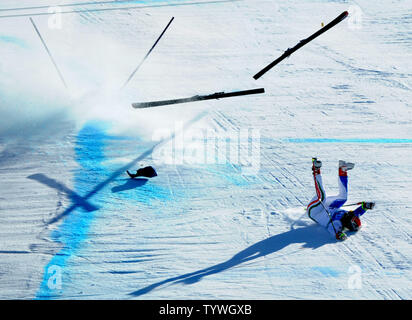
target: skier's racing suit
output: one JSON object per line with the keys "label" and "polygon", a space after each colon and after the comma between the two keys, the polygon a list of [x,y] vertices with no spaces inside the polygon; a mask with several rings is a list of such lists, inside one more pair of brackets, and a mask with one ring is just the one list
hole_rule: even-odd
{"label": "skier's racing suit", "polygon": [[[332,235],[336,236],[337,233],[342,232],[343,228],[341,220],[348,211],[339,208],[347,201],[348,187],[348,178],[347,174],[340,171],[338,180],[339,192],[336,196],[326,196],[322,181],[322,177],[320,173],[314,173],[314,177],[316,194],[307,206],[307,215],[313,220],[326,228]],[[366,209],[363,204],[353,211],[353,215],[358,218],[366,212]]]}

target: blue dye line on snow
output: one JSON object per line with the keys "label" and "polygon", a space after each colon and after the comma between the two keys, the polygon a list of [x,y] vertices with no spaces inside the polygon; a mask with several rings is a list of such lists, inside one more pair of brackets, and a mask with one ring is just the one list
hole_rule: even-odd
{"label": "blue dye line on snow", "polygon": [[[64,282],[60,284],[56,282],[59,279],[68,279],[67,274],[64,270],[69,259],[78,249],[81,243],[86,237],[92,221],[97,211],[87,212],[78,207],[65,218],[59,228],[53,232],[51,236],[52,240],[61,244],[62,248],[50,261],[45,267],[43,280],[36,297],[38,299],[50,299],[61,296],[64,289]],[[78,133],[75,150],[76,161],[81,165],[79,169],[75,174],[75,181],[74,185],[75,191],[81,194],[85,194],[92,185],[98,183],[99,176],[104,175],[104,169],[101,164],[104,159],[105,137],[103,124],[89,123]],[[59,270],[60,274],[55,274],[56,270]],[[95,199],[98,200],[98,194]]]}
{"label": "blue dye line on snow", "polygon": [[340,277],[338,276],[342,273],[341,272],[331,267],[319,266],[315,267],[313,267],[312,270],[320,272],[323,276],[328,277]]}
{"label": "blue dye line on snow", "polygon": [[[43,281],[37,294],[36,299],[53,299],[61,296],[63,292],[65,282],[70,278],[69,273],[65,269],[71,256],[75,254],[80,247],[82,243],[86,238],[92,222],[95,216],[99,211],[92,211],[88,212],[78,207],[65,218],[57,230],[54,231],[51,235],[52,240],[62,245],[62,249],[55,255],[45,267]],[[74,179],[74,188],[76,193],[81,194],[86,194],[92,187],[100,182],[102,178],[110,176],[111,172],[104,167],[102,163],[106,158],[104,154],[104,149],[109,139],[114,138],[104,134],[108,126],[102,123],[96,122],[90,122],[82,128],[78,134],[75,149],[75,158],[81,167],[76,171]],[[63,281],[60,288],[54,281],[58,278],[54,277],[56,270],[56,265],[61,272],[61,278]],[[97,194],[93,199],[93,203],[104,203],[104,196]]]}
{"label": "blue dye line on snow", "polygon": [[[163,188],[150,181],[140,188],[136,185],[131,188],[117,189],[112,185],[120,186],[130,180],[121,176],[116,178],[104,188],[86,200],[100,209],[94,211],[84,211],[80,206],[76,208],[68,215],[64,219],[56,230],[52,232],[51,239],[63,247],[49,262],[45,267],[42,283],[36,295],[36,299],[53,299],[63,297],[68,285],[74,287],[75,280],[71,275],[71,257],[75,256],[82,247],[83,242],[87,239],[90,228],[96,216],[104,214],[105,210],[121,210],[121,206],[131,201],[126,202],[122,200],[134,200],[137,207],[151,206],[154,201],[167,201],[171,195]],[[127,140],[127,138],[106,135],[108,125],[100,122],[89,122],[78,132],[75,150],[75,158],[80,167],[76,170],[74,178],[74,191],[80,195],[85,195],[103,180],[108,179],[119,166],[115,164],[107,164],[107,156],[105,152],[112,150],[110,143],[118,144],[122,140]],[[59,278],[62,280],[61,285],[56,282]]]}
{"label": "blue dye line on snow", "polygon": [[0,35],[0,41],[3,42],[12,44],[17,45],[21,47],[26,48],[27,46],[26,42],[23,40],[19,38],[11,36],[4,35]]}
{"label": "blue dye line on snow", "polygon": [[[161,184],[163,180],[155,178],[151,180],[139,179],[133,180],[124,176],[115,177],[107,186],[86,200],[99,209],[94,211],[86,211],[79,206],[63,219],[60,225],[51,235],[51,239],[61,245],[62,249],[56,253],[44,268],[43,279],[35,299],[55,299],[70,295],[69,291],[76,287],[73,269],[76,263],[72,259],[78,255],[88,237],[92,225],[97,215],[111,216],[110,212],[122,210],[122,206],[134,206],[143,212],[147,212],[157,206],[162,207],[165,202],[173,200],[174,205],[179,200],[190,198],[191,193],[186,190],[173,190],[173,195],[168,187]],[[118,163],[106,160],[122,157],[124,152],[128,153],[128,147],[121,149],[122,141],[128,143],[129,138],[125,137],[111,136],[106,133],[109,128],[107,124],[95,121],[87,123],[78,133],[75,146],[75,159],[79,165],[74,174],[74,192],[81,196],[89,193],[97,185],[111,176],[119,167]],[[207,167],[208,171],[215,174],[214,178],[210,180],[211,184],[221,183],[225,180],[236,186],[245,187],[250,183],[242,178],[240,174],[229,165]],[[144,152],[145,146],[140,141],[135,145],[139,149],[137,153]],[[60,286],[54,281],[60,278],[62,281]],[[179,205],[181,211],[185,204],[184,202]],[[55,274],[58,270],[60,275]]]}
{"label": "blue dye line on snow", "polygon": [[215,185],[221,180],[224,179],[232,185],[240,187],[247,187],[252,183],[243,177],[241,173],[242,171],[242,167],[238,165],[231,165],[229,162],[224,164],[218,164],[207,166],[206,170],[215,176],[211,183]]}
{"label": "blue dye line on snow", "polygon": [[412,143],[412,139],[405,139],[377,138],[373,138],[369,139],[365,138],[350,138],[346,139],[328,138],[286,138],[281,141],[292,143],[358,143],[381,144],[393,144]]}

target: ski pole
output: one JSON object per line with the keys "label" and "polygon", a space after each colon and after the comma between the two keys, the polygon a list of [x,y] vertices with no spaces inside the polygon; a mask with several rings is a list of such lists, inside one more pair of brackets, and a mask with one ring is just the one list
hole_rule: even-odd
{"label": "ski pole", "polygon": [[63,76],[54,59],[45,41],[35,23],[33,19],[30,16],[30,20],[35,30],[45,49],[47,53],[59,76],[65,88],[68,89],[68,87]]}
{"label": "ski pole", "polygon": [[331,214],[330,213],[327,209],[323,203],[321,199],[319,199],[319,203],[320,202],[327,213],[329,217],[330,221],[330,223],[331,223],[335,233],[336,235],[337,231],[333,223]]}
{"label": "ski pole", "polygon": [[160,35],[155,42],[151,48],[147,53],[143,59],[139,64],[134,70],[127,80],[123,85],[121,89],[122,89],[128,84],[135,74],[151,53],[164,34],[174,19],[174,17],[171,18],[171,19]]}
{"label": "ski pole", "polygon": [[363,202],[359,202],[355,203],[342,205],[342,207],[345,207],[357,205],[362,205]]}

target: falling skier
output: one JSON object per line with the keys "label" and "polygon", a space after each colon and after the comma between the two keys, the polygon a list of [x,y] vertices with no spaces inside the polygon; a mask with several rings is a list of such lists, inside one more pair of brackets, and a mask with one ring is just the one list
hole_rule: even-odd
{"label": "falling skier", "polygon": [[347,237],[344,230],[349,229],[347,230],[355,232],[360,229],[361,225],[360,217],[369,209],[373,209],[375,204],[374,202],[361,202],[359,207],[352,211],[348,211],[340,209],[347,200],[347,188],[348,180],[347,171],[354,168],[354,164],[340,160],[339,163],[339,193],[335,196],[325,196],[320,169],[322,165],[321,161],[316,158],[312,158],[312,168],[315,184],[316,194],[307,207],[307,215],[313,220],[326,228],[331,234],[335,236],[337,240],[344,241]]}

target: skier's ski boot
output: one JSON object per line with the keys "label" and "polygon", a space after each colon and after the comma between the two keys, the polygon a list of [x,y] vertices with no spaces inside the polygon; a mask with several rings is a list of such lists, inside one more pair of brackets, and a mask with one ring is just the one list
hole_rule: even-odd
{"label": "skier's ski boot", "polygon": [[320,174],[320,169],[322,165],[322,162],[316,158],[312,158],[312,170],[314,175]]}
{"label": "skier's ski boot", "polygon": [[341,160],[339,160],[339,175],[342,176],[347,176],[347,171],[353,169],[355,165],[356,164],[348,162]]}

